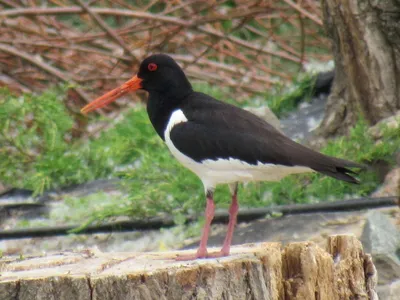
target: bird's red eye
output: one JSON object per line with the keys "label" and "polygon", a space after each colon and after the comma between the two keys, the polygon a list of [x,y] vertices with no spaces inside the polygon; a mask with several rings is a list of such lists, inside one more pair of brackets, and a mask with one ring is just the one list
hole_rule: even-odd
{"label": "bird's red eye", "polygon": [[148,70],[151,71],[153,71],[157,70],[157,64],[153,63],[150,63],[148,66]]}

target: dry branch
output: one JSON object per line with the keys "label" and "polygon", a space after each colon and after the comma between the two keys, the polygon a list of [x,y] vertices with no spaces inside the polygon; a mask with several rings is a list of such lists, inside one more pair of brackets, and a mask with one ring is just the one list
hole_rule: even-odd
{"label": "dry branch", "polygon": [[[153,1],[149,3],[117,1],[110,2],[105,0],[91,1],[78,0],[40,1],[28,1],[29,5],[23,6],[3,0],[0,4],[0,72],[7,76],[0,76],[0,83],[15,82],[36,92],[58,82],[74,82],[83,85],[75,89],[79,97],[86,101],[113,87],[133,74],[140,60],[151,53],[162,52],[172,54],[185,69],[191,78],[225,86],[238,99],[254,94],[263,93],[277,83],[290,81],[312,57],[321,58],[320,49],[327,49],[329,43],[321,34],[321,12],[319,3],[312,0],[297,2],[287,0],[277,1],[242,0],[229,5],[223,1]],[[75,98],[71,106],[84,104]],[[318,49],[314,55],[310,48]]]}
{"label": "dry branch", "polygon": [[81,0],[75,0],[96,22],[106,33],[124,49],[126,53],[133,57],[135,61],[139,61],[138,60],[134,54],[133,54],[129,48],[120,37],[113,32],[109,27],[99,16],[96,12],[92,11],[92,9],[85,3]]}
{"label": "dry branch", "polygon": [[[4,44],[0,44],[0,50],[11,54],[24,59],[37,66],[41,69],[56,77],[60,80],[66,83],[75,83],[73,79],[68,75],[59,70],[45,63],[39,59],[34,57],[15,48]],[[72,88],[88,103],[90,99],[81,88]]]}

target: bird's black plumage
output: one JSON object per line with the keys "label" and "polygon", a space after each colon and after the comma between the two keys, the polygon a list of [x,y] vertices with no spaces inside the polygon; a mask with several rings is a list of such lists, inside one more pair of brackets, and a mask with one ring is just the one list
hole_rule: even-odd
{"label": "bird's black plumage", "polygon": [[[149,117],[155,129],[160,137],[165,140],[164,134],[172,113],[177,110],[181,110],[188,121],[175,125],[170,132],[171,139],[176,148],[181,152],[199,163],[208,159],[213,160],[235,158],[252,165],[257,165],[258,162],[286,166],[303,166],[332,177],[354,183],[358,181],[350,175],[355,173],[348,169],[354,167],[359,168],[363,165],[345,160],[327,156],[312,150],[291,140],[262,119],[238,107],[219,101],[208,95],[193,91],[192,87],[182,70],[174,60],[168,56],[161,54],[148,57],[141,65],[138,75],[143,81],[143,88],[149,92],[147,107]],[[152,62],[158,65],[157,73],[148,71],[145,67]]]}
{"label": "bird's black plumage", "polygon": [[129,91],[143,89],[149,92],[147,107],[149,118],[157,133],[165,142],[170,151],[181,163],[199,176],[203,183],[207,197],[205,215],[206,219],[199,247],[196,254],[179,257],[183,260],[208,257],[207,242],[211,224],[215,210],[213,195],[216,185],[224,183],[229,184],[232,195],[232,202],[229,210],[230,214],[227,234],[220,252],[215,256],[225,256],[229,254],[238,211],[237,182],[255,180],[278,180],[289,174],[305,172],[313,170],[341,180],[353,183],[357,182],[349,168],[362,167],[362,165],[342,159],[327,156],[312,150],[291,140],[262,119],[240,108],[219,101],[207,95],[193,91],[192,87],[181,68],[170,56],[159,54],[146,58],[141,64],[138,74],[119,87],[98,98],[83,108],[82,112],[87,113],[110,103]]}
{"label": "bird's black plumage", "polygon": [[352,172],[349,167],[362,167],[362,165],[345,160],[331,157],[321,154],[291,140],[265,121],[249,112],[232,105],[224,103],[202,93],[193,92],[176,107],[182,110],[188,121],[175,125],[170,133],[171,139],[178,150],[198,162],[209,159],[213,160],[234,158],[256,166],[258,162],[287,166],[304,166],[329,176],[342,180],[354,183],[358,181],[351,176]]}

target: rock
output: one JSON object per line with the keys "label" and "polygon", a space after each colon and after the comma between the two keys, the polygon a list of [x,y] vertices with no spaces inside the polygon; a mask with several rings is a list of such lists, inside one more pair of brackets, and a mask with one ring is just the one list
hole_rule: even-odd
{"label": "rock", "polygon": [[372,254],[379,253],[395,253],[400,246],[400,233],[396,227],[388,217],[384,214],[377,211],[373,211],[368,214],[367,219],[361,239],[361,240],[366,251]]}
{"label": "rock", "polygon": [[393,282],[390,284],[385,285],[381,286],[378,286],[377,291],[379,298],[379,300],[397,300],[399,299],[400,291],[400,280]]}
{"label": "rock", "polygon": [[327,96],[316,97],[312,98],[311,102],[304,102],[300,104],[296,111],[291,112],[286,116],[280,120],[281,122],[281,128],[284,133],[289,137],[302,143],[307,141],[314,136],[317,129],[324,115],[325,108]]}
{"label": "rock", "polygon": [[400,196],[400,167],[399,167],[392,170],[386,175],[383,184],[370,196],[375,197],[396,196]]}
{"label": "rock", "polygon": [[381,120],[376,124],[368,129],[368,133],[372,135],[372,137],[376,139],[376,140],[380,139],[383,135],[382,128],[387,126],[387,127],[392,129],[399,128],[399,132],[400,130],[400,111],[399,111],[394,115],[389,117]]}
{"label": "rock", "polygon": [[[373,193],[372,196],[377,197],[391,196],[395,196],[400,195],[400,146],[397,152],[393,153],[394,157],[397,162],[397,167],[396,167],[390,171],[390,167],[387,163],[383,163],[387,165],[382,169],[376,168],[376,170],[380,175],[385,176],[382,186],[378,188],[378,190]],[[380,143],[384,143],[383,136],[384,128],[397,129],[400,136],[400,109],[397,113],[390,117],[383,119],[373,126],[368,129],[368,133],[375,139],[377,144]]]}
{"label": "rock", "polygon": [[379,275],[378,279],[378,283],[381,285],[387,284],[400,279],[400,261],[397,255],[393,254],[386,253],[384,254],[374,254],[373,257],[374,265],[375,263]]}
{"label": "rock", "polygon": [[379,276],[378,280],[379,284],[387,284],[394,280],[400,279],[400,260],[397,253],[400,248],[400,233],[394,224],[390,220],[389,218],[380,212],[376,211],[369,213],[361,239],[364,247],[367,252],[371,253],[375,265],[378,271]]}

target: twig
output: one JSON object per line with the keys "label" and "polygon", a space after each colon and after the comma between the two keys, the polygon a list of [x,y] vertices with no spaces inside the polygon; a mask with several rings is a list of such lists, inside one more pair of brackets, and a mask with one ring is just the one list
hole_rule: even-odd
{"label": "twig", "polygon": [[95,21],[107,34],[123,48],[125,52],[131,56],[136,62],[138,62],[138,58],[132,53],[130,49],[120,37],[114,33],[104,21],[99,17],[97,13],[92,10],[88,5],[81,0],[75,0]]}
{"label": "twig", "polygon": [[0,0],[0,2],[4,4],[5,5],[15,8],[19,7],[18,5],[10,0]]}
{"label": "twig", "polygon": [[[188,27],[192,24],[188,21],[181,20],[177,18],[159,15],[157,15],[139,11],[134,11],[121,9],[99,8],[93,8],[92,11],[98,14],[107,15],[114,15],[140,18],[148,20],[164,22]],[[80,14],[85,12],[83,8],[76,6],[71,6],[69,7],[64,7],[32,8],[22,8],[0,11],[0,16],[13,16],[13,17],[25,15],[25,16],[34,15],[51,15],[74,14]]]}
{"label": "twig", "polygon": [[[130,11],[119,9],[97,8],[93,8],[92,11],[98,14],[111,15],[115,15],[140,18],[151,20],[155,20],[168,23],[182,26],[188,28],[194,27],[198,31],[220,38],[224,38],[238,45],[245,47],[245,48],[266,54],[282,58],[298,63],[301,61],[297,58],[282,51],[272,51],[264,48],[256,47],[249,43],[230,35],[226,36],[223,32],[206,28],[205,26],[198,26],[196,22],[186,21],[177,18],[136,11]],[[39,8],[13,9],[1,12],[0,11],[0,16],[38,15],[70,14],[82,13],[84,12],[83,8],[72,6],[73,7],[51,8]]]}
{"label": "twig", "polygon": [[116,58],[127,62],[132,62],[131,58],[127,56],[119,55],[98,49],[90,48],[92,47],[76,46],[72,45],[68,46],[64,45],[60,45],[53,43],[39,42],[29,41],[1,40],[2,43],[5,43],[14,45],[21,44],[35,46],[39,47],[58,48],[68,50],[76,50],[76,51],[92,53],[97,54],[104,56]]}
{"label": "twig", "polygon": [[[2,43],[0,43],[0,50],[4,51],[24,59],[28,61],[38,67],[56,77],[62,81],[66,83],[71,83],[76,84],[74,80],[70,76],[55,68],[31,56],[27,53],[25,53],[15,48]],[[77,87],[74,87],[73,90],[83,99],[87,102],[90,102],[90,98],[86,94],[84,91]]]}
{"label": "twig", "polygon": [[301,32],[300,36],[300,40],[301,46],[300,45],[301,53],[301,58],[300,56],[301,61],[299,65],[299,72],[302,70],[303,66],[305,51],[305,30],[304,21],[301,14],[299,12],[298,20],[299,18],[300,28],[300,32]]}
{"label": "twig", "polygon": [[302,7],[290,0],[283,0],[283,1],[303,15],[313,21],[317,24],[321,26],[323,25],[323,24],[322,20],[317,17],[314,15],[313,15],[306,10],[302,8]]}
{"label": "twig", "polygon": [[[0,48],[0,69],[12,71],[11,75],[17,81],[35,91],[40,90],[57,81],[85,83],[81,90],[75,89],[81,94],[85,91],[90,94],[85,101],[96,96],[129,77],[137,70],[138,60],[155,52],[174,53],[175,58],[183,66],[189,65],[187,73],[189,77],[228,87],[227,93],[234,91],[238,98],[262,92],[278,82],[288,82],[296,74],[295,64],[301,64],[309,58],[328,59],[328,55],[304,53],[304,49],[311,47],[327,48],[326,38],[320,35],[320,28],[314,21],[308,22],[309,17],[321,18],[321,7],[312,0],[303,1],[285,0],[272,1],[248,0],[237,2],[233,5],[224,5],[225,0],[217,1],[167,1],[163,7],[156,4],[161,0],[129,2],[119,0],[112,2],[96,2],[110,7],[92,7],[95,1],[75,0],[78,6],[71,6],[71,0],[51,0],[53,7],[38,7],[36,1],[30,0],[25,6],[11,5],[0,11],[0,43],[12,47],[5,51]],[[105,22],[105,16],[113,16],[119,21],[115,28]],[[64,21],[61,15],[74,15],[74,22]],[[67,107],[74,109],[80,102],[74,103],[70,96]],[[290,30],[281,34],[281,27],[289,23]],[[95,32],[91,30],[93,23],[102,29]],[[299,24],[299,14],[304,22]],[[177,53],[191,53],[184,56]],[[10,0],[0,0],[1,4]],[[309,16],[303,15],[306,10]]]}

